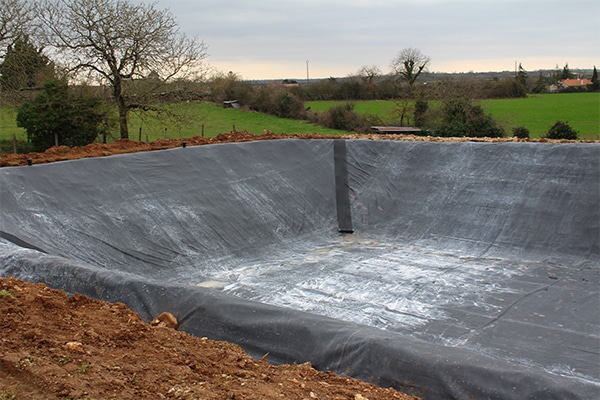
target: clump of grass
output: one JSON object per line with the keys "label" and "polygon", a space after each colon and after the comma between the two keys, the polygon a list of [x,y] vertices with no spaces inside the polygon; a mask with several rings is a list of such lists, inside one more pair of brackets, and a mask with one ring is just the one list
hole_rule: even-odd
{"label": "clump of grass", "polygon": [[58,360],[58,362],[60,365],[64,365],[70,363],[72,361],[70,357],[66,355],[61,355]]}
{"label": "clump of grass", "polygon": [[90,364],[84,364],[82,365],[81,365],[77,372],[80,374],[85,374],[88,370],[92,368],[92,365]]}
{"label": "clump of grass", "polygon": [[1,291],[0,289],[0,297],[3,298],[9,297],[14,298],[15,298],[14,294],[10,291],[6,289],[2,289]]}

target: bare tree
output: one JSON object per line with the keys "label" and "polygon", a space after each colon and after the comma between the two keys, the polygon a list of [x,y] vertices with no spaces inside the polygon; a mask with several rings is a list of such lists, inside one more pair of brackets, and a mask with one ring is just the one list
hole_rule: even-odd
{"label": "bare tree", "polygon": [[361,67],[357,73],[357,76],[361,78],[365,83],[373,83],[374,80],[382,74],[380,68],[376,65],[368,66],[364,65],[366,66]]}
{"label": "bare tree", "polygon": [[31,34],[29,30],[32,26],[32,22],[34,19],[31,2],[28,0],[0,0],[0,58],[2,58],[7,47],[11,46],[19,37]]}
{"label": "bare tree", "polygon": [[392,60],[391,66],[395,74],[399,76],[408,83],[411,89],[422,71],[426,70],[430,62],[430,58],[422,53],[419,49],[413,48],[405,48]]}
{"label": "bare tree", "polygon": [[48,36],[48,43],[58,51],[61,60],[74,74],[87,73],[100,79],[112,88],[112,96],[118,105],[119,115],[120,136],[124,139],[129,137],[127,121],[128,113],[135,105],[128,101],[124,93],[124,86],[132,80],[146,77],[150,74],[157,77],[163,82],[176,78],[181,78],[197,69],[206,56],[207,47],[203,42],[180,33],[178,25],[170,11],[157,9],[155,4],[132,4],[126,0],[41,0],[38,6],[38,17],[41,21]]}

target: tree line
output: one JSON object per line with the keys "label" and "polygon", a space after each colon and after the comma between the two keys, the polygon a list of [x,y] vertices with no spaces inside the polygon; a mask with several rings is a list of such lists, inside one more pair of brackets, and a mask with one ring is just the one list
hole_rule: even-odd
{"label": "tree line", "polygon": [[[402,49],[390,62],[391,72],[385,75],[378,66],[363,66],[356,73],[344,78],[331,78],[301,85],[294,81],[258,85],[243,79],[233,72],[208,74],[205,63],[207,47],[203,41],[182,35],[172,14],[152,4],[133,4],[127,0],[0,0],[0,91],[2,101],[21,105],[16,122],[27,130],[29,140],[38,151],[53,145],[84,145],[100,137],[106,140],[114,126],[118,126],[119,138],[129,139],[128,120],[131,113],[152,113],[164,117],[177,117],[165,104],[183,101],[208,100],[221,104],[227,100],[235,100],[245,108],[288,118],[304,119],[333,128],[361,132],[381,123],[376,117],[356,115],[351,102],[323,113],[314,113],[304,107],[304,100],[393,100],[396,104],[396,125],[419,126],[424,133],[442,136],[501,136],[505,134],[500,126],[473,101],[482,98],[523,97],[530,93],[540,93],[556,82],[573,76],[567,65],[559,73],[531,78],[520,64],[514,77],[486,79],[433,79],[428,70],[431,58],[415,48]],[[598,77],[594,66],[591,90],[598,90]],[[434,109],[429,104],[435,99],[443,105]]]}

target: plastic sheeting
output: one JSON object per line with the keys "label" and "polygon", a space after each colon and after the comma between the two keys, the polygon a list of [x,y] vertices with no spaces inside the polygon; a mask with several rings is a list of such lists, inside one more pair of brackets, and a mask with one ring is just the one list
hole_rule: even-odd
{"label": "plastic sheeting", "polygon": [[[0,273],[107,300],[123,302],[147,319],[163,311],[171,311],[181,320],[180,328],[195,335],[236,342],[258,358],[268,352],[273,363],[310,361],[319,369],[338,372],[433,399],[452,398],[592,398],[600,396],[599,276],[600,266],[600,146],[596,144],[487,143],[438,143],[348,140],[342,143],[329,140],[277,140],[193,147],[0,170]],[[353,235],[337,232],[344,221],[352,223]]]}

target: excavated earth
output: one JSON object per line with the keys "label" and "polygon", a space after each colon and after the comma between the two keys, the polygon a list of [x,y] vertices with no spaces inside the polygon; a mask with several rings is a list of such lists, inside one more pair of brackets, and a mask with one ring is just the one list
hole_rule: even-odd
{"label": "excavated earth", "polygon": [[79,295],[68,297],[64,291],[52,289],[41,283],[33,284],[10,278],[1,278],[0,283],[0,400],[34,399],[53,399],[276,399],[351,399],[355,400],[416,399],[393,390],[380,388],[364,382],[317,371],[310,364],[273,366],[266,361],[253,359],[236,345],[199,338],[177,331],[163,324],[154,325],[146,323],[138,315],[120,303],[113,304],[95,300]]}
{"label": "excavated earth", "polygon": [[37,164],[91,157],[99,157],[117,154],[167,149],[182,146],[185,141],[185,146],[191,146],[232,142],[244,142],[258,140],[267,140],[291,138],[310,139],[333,139],[337,138],[350,139],[385,140],[437,141],[450,141],[459,142],[470,141],[477,142],[532,141],[554,143],[572,143],[576,141],[540,139],[496,138],[443,138],[424,136],[389,134],[351,134],[340,136],[332,136],[317,134],[279,134],[269,131],[264,131],[262,135],[258,135],[244,131],[233,131],[227,134],[220,134],[216,137],[208,138],[198,136],[184,139],[160,139],[151,143],[139,142],[125,139],[105,144],[95,143],[80,147],[54,146],[42,153],[14,154],[0,154],[0,167],[28,165],[28,163]]}

